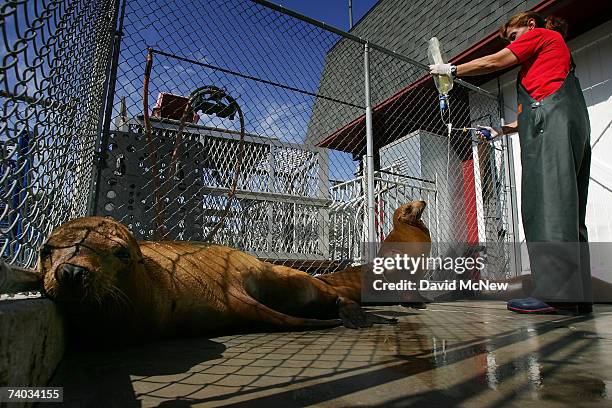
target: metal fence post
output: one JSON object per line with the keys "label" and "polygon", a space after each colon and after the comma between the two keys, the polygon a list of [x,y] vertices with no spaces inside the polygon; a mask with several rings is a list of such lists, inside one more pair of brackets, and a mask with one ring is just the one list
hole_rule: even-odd
{"label": "metal fence post", "polygon": [[[507,224],[511,238],[510,247],[508,250],[510,265],[510,270],[516,276],[522,275],[522,264],[518,215],[518,208],[514,162],[513,145],[510,136],[502,138],[502,150],[504,166],[504,171],[506,191],[506,199],[505,197],[507,212],[506,216]],[[498,77],[498,108],[500,120],[500,127],[506,125],[504,108],[505,104],[500,82]]]}
{"label": "metal fence post", "polygon": [[[513,144],[509,136],[502,139],[506,162],[505,171],[507,193],[506,204],[508,208],[507,215],[508,222],[507,223],[512,238],[510,243],[511,247],[509,251],[511,259],[511,267],[516,277],[522,274],[522,264],[520,242],[520,235],[518,219],[518,204],[516,188],[516,182],[514,165]],[[502,116],[501,121],[502,127],[506,123]]]}
{"label": "metal fence post", "polygon": [[373,139],[372,112],[370,96],[370,76],[369,45],[366,41],[364,45],[364,61],[365,83],[365,102],[366,110],[365,114],[366,126],[366,139],[367,143],[366,160],[367,199],[368,213],[367,211],[368,225],[368,241],[372,243],[376,242],[375,219],[374,181],[374,159],[373,154],[374,148]]}
{"label": "metal fence post", "polygon": [[113,23],[113,32],[110,46],[111,50],[107,66],[104,101],[101,105],[98,135],[94,152],[94,158],[95,162],[92,177],[89,188],[89,194],[87,208],[87,214],[91,216],[96,215],[97,211],[98,198],[100,187],[100,180],[102,169],[105,164],[105,152],[108,142],[113,108],[121,43],[123,32],[123,25],[127,0],[118,0],[115,2],[116,8]]}

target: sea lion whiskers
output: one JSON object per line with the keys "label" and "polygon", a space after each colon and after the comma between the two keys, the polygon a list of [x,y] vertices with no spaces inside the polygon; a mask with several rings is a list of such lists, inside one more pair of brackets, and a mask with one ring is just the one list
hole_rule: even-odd
{"label": "sea lion whiskers", "polygon": [[[114,285],[110,285],[106,288],[106,292],[105,294],[110,296],[115,302],[112,302],[113,305],[118,307],[118,312],[133,312],[137,309],[134,304],[128,296],[118,287]],[[97,297],[99,297],[100,307],[102,304],[103,296],[101,295]]]}

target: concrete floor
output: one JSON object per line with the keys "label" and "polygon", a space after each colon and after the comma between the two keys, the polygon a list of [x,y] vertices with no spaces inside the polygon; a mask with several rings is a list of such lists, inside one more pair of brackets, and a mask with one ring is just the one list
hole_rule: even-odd
{"label": "concrete floor", "polygon": [[398,326],[377,326],[359,331],[342,328],[307,332],[246,334],[206,339],[173,340],[105,352],[73,352],[67,356],[55,375],[52,385],[63,386],[65,402],[72,406],[113,407],[189,407],[193,406],[296,407],[308,406],[337,407],[361,406],[378,407],[463,406],[467,407],[530,406],[612,406],[612,306],[598,305],[593,316],[524,316],[506,311],[503,302],[457,302],[432,304],[423,312],[397,306],[372,308],[382,314],[399,317]]}

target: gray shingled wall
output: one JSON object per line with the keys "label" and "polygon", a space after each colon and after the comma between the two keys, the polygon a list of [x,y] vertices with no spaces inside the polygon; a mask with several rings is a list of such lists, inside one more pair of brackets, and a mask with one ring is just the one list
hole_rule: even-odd
{"label": "gray shingled wall", "polygon": [[[450,58],[464,51],[493,32],[513,14],[534,7],[540,0],[380,0],[367,15],[353,27],[352,33],[423,63],[427,63],[427,41],[435,35],[439,38]],[[344,38],[327,54],[326,63],[320,82],[319,93],[356,104],[363,105],[363,70],[360,64],[364,58],[356,56],[364,48]],[[380,103],[423,75],[423,70],[411,69],[409,65],[395,61],[378,53],[373,53],[371,61],[373,104]],[[307,135],[307,142],[315,144],[356,117],[357,109],[317,98],[313,108],[313,112]]]}

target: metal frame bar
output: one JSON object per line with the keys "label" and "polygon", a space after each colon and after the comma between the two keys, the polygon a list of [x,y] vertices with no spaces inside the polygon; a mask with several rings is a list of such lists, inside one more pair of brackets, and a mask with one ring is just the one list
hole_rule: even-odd
{"label": "metal frame bar", "polygon": [[364,83],[365,103],[366,107],[365,112],[367,149],[366,158],[366,173],[367,195],[367,204],[368,210],[367,214],[368,224],[368,230],[367,234],[369,243],[377,242],[375,227],[375,215],[374,178],[374,157],[372,112],[370,93],[370,72],[369,49],[369,44],[366,42],[364,46],[364,74],[365,78]]}
{"label": "metal frame bar", "polygon": [[[516,277],[522,274],[522,261],[519,234],[518,209],[518,204],[514,163],[514,156],[512,139],[508,138],[504,138],[502,142],[504,146],[506,166],[505,165],[506,188],[506,200],[508,208],[507,215],[507,224],[510,229],[511,240],[510,244],[513,247],[509,250],[512,265],[511,266]],[[502,126],[505,122],[504,117],[501,118]]]}
{"label": "metal frame bar", "polygon": [[112,48],[108,64],[107,73],[107,81],[104,87],[105,91],[105,102],[101,107],[101,119],[99,129],[99,135],[94,152],[94,158],[96,162],[93,167],[93,174],[91,180],[88,206],[87,211],[88,215],[96,215],[96,211],[99,195],[99,184],[101,179],[102,167],[105,165],[104,160],[104,155],[97,155],[101,150],[105,150],[108,142],[114,102],[115,89],[116,85],[121,45],[121,39],[123,35],[123,28],[126,4],[127,0],[117,0],[116,5],[117,5],[114,16],[114,32],[111,38]]}
{"label": "metal frame bar", "polygon": [[[328,199],[324,199],[291,195],[279,193],[258,192],[254,192],[243,190],[236,190],[235,198],[240,199],[248,199],[260,201],[267,201],[287,203],[298,204],[319,207],[327,207],[331,204],[332,200]],[[221,187],[201,187],[200,191],[204,194],[209,194],[215,196],[227,196],[227,188]]]}
{"label": "metal frame bar", "polygon": [[[365,45],[367,43],[370,48],[384,53],[398,59],[411,64],[424,70],[429,76],[429,67],[425,64],[386,48],[361,37],[342,30],[315,19],[309,17],[266,0],[250,0],[263,6],[291,16],[298,19],[340,36],[357,42]],[[496,95],[477,86],[460,79],[455,79],[454,81],[472,90],[487,96],[493,99],[497,99]]]}
{"label": "metal frame bar", "polygon": [[[246,133],[244,138],[245,142],[254,143],[265,144],[277,147],[297,149],[322,154],[326,154],[327,149],[308,144],[302,144],[284,141],[279,139],[255,134]],[[229,139],[237,141],[240,139],[240,132],[227,129],[218,128],[196,124],[189,124],[184,126],[184,132],[190,134],[194,134],[214,138],[225,139]],[[153,120],[155,130],[163,130],[178,131],[179,127],[179,121],[164,118],[163,120]],[[142,119],[129,118],[121,122],[126,126],[132,125],[137,126],[144,126]],[[114,133],[131,133],[117,131]],[[214,132],[221,133],[215,136]]]}
{"label": "metal frame bar", "polygon": [[362,109],[365,107],[322,95],[279,83],[245,74],[213,65],[204,63],[198,61],[151,48],[153,53],[193,64],[225,73],[237,76],[246,79],[287,90],[306,95],[342,104],[356,108]]}

